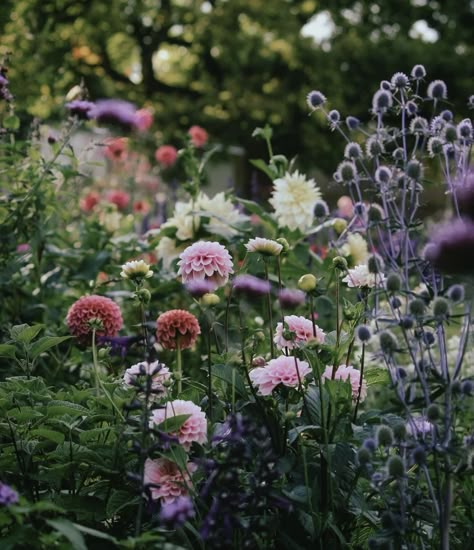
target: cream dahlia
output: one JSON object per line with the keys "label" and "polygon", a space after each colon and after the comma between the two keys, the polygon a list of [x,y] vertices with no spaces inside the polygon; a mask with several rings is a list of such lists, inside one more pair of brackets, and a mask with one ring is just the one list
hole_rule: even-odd
{"label": "cream dahlia", "polygon": [[305,231],[312,225],[314,217],[314,208],[317,200],[321,199],[322,194],[312,178],[307,180],[305,176],[297,171],[292,174],[286,172],[285,177],[277,179],[273,182],[274,186],[272,197],[269,201],[274,209],[279,226],[287,226],[289,229]]}
{"label": "cream dahlia", "polygon": [[348,274],[341,280],[347,284],[349,288],[356,288],[366,287],[371,288],[384,285],[385,277],[382,273],[373,273],[369,272],[368,265],[362,264],[348,270]]}
{"label": "cream dahlia", "polygon": [[283,245],[276,241],[260,237],[256,237],[249,240],[245,246],[248,252],[255,252],[259,253],[263,255],[272,256],[279,256],[283,249]]}
{"label": "cream dahlia", "polygon": [[141,260],[134,260],[125,263],[122,267],[122,270],[120,274],[122,278],[133,280],[140,280],[145,278],[149,278],[153,276],[153,272],[150,267],[145,261]]}

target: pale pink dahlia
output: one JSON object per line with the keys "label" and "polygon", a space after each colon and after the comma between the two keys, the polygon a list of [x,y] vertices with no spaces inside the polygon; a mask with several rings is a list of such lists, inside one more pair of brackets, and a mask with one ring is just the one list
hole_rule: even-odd
{"label": "pale pink dahlia", "polygon": [[109,192],[106,197],[107,201],[112,204],[115,204],[119,210],[124,210],[128,205],[130,201],[130,196],[127,192],[120,190],[115,190]]}
{"label": "pale pink dahlia", "polygon": [[208,139],[208,134],[206,130],[200,126],[194,125],[188,130],[188,134],[190,137],[192,144],[197,148],[201,148],[207,143]]}
{"label": "pale pink dahlia", "polygon": [[316,336],[313,335],[313,325],[312,321],[301,316],[291,315],[284,317],[285,326],[281,322],[277,324],[274,340],[275,343],[279,349],[293,349],[301,346],[311,341],[314,341],[320,344],[324,343],[325,337],[325,333],[319,326],[315,324],[315,332]]}
{"label": "pale pink dahlia", "polygon": [[305,376],[312,372],[308,363],[300,360],[292,356],[285,356],[283,355],[275,359],[270,360],[266,366],[252,369],[249,374],[252,383],[256,385],[261,395],[271,395],[272,391],[280,384],[289,387],[298,387],[300,380],[303,382]]}
{"label": "pale pink dahlia", "polygon": [[145,376],[151,376],[151,389],[157,394],[162,394],[166,393],[166,388],[164,384],[170,379],[171,375],[169,368],[157,361],[150,363],[146,361],[133,365],[126,370],[123,377],[125,384],[132,387],[137,381],[144,383]]}
{"label": "pale pink dahlia", "polygon": [[175,463],[164,458],[160,458],[155,460],[149,459],[145,460],[144,477],[144,483],[150,486],[150,492],[153,500],[161,499],[165,503],[171,502],[181,496],[188,494],[188,489],[192,484],[190,475],[197,469],[197,465],[189,461],[186,466],[186,471],[181,471]]}
{"label": "pale pink dahlia", "polygon": [[177,159],[177,151],[175,147],[170,145],[161,145],[155,152],[155,158],[159,164],[166,168],[170,167],[174,165]]}
{"label": "pale pink dahlia", "polygon": [[158,342],[166,349],[177,349],[178,337],[180,349],[186,349],[192,347],[201,331],[197,318],[193,315],[185,310],[169,310],[158,317],[156,326],[157,330],[156,334]]}
{"label": "pale pink dahlia", "polygon": [[232,259],[229,253],[225,247],[217,242],[199,241],[190,246],[184,250],[179,257],[180,261],[178,263],[179,269],[178,273],[182,278],[183,283],[187,283],[194,280],[207,280],[214,284],[214,289],[223,286],[228,280],[229,276],[233,271]]}
{"label": "pale pink dahlia", "polygon": [[89,321],[93,319],[98,319],[102,322],[103,330],[97,330],[97,336],[101,336],[114,337],[123,326],[123,321],[120,308],[117,304],[107,297],[95,295],[83,296],[72,305],[67,313],[66,322],[72,335],[73,335],[82,343],[89,341],[92,334],[92,330],[89,325]]}
{"label": "pale pink dahlia", "polygon": [[[360,382],[362,382],[362,386],[360,396],[361,403],[367,396],[367,384],[365,380],[361,378],[360,371],[351,366],[340,365],[336,371],[334,378],[336,380],[349,381],[352,388],[352,398],[355,402],[358,398]],[[332,378],[333,367],[328,365],[323,373],[322,377],[328,379]]]}
{"label": "pale pink dahlia", "polygon": [[190,401],[182,400],[177,399],[173,401],[166,403],[166,407],[161,409],[157,409],[152,412],[150,423],[150,428],[160,424],[169,418],[182,415],[191,415],[184,423],[177,432],[170,432],[170,435],[177,437],[180,443],[187,452],[190,448],[193,441],[203,445],[207,440],[207,423],[205,414],[199,406]]}

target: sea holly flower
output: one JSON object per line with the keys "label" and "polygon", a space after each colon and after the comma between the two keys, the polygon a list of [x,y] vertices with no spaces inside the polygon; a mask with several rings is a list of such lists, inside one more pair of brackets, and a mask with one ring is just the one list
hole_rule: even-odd
{"label": "sea holly flower", "polygon": [[283,246],[279,243],[273,240],[257,237],[249,240],[245,246],[248,252],[256,252],[261,254],[265,256],[279,256],[283,249]]}
{"label": "sea holly flower", "polygon": [[177,349],[178,345],[178,338],[180,349],[186,349],[192,347],[201,331],[198,321],[194,315],[184,310],[173,309],[161,314],[158,318],[156,324],[157,330],[156,332],[157,340],[165,349],[172,350]]}
{"label": "sea holly flower", "polygon": [[183,283],[187,283],[194,280],[206,280],[214,284],[214,289],[224,285],[228,281],[229,275],[233,273],[233,265],[231,256],[225,247],[218,242],[200,241],[186,248],[184,252],[180,254],[178,276],[181,276]]}
{"label": "sea holly flower", "polygon": [[202,445],[207,442],[207,422],[205,414],[199,406],[190,401],[177,399],[167,403],[164,408],[155,409],[152,413],[150,420],[150,428],[154,428],[167,420],[177,416],[188,415],[188,417],[177,431],[169,432],[169,435],[175,436],[186,451],[189,451],[193,442],[195,442]]}
{"label": "sea holly flower", "polygon": [[296,171],[292,173],[286,173],[284,177],[276,179],[273,183],[274,187],[269,203],[272,205],[275,211],[275,216],[280,227],[287,227],[291,230],[298,229],[303,232],[310,228],[314,219],[314,208],[318,200],[321,199],[321,193],[313,179],[306,179],[306,176]]}
{"label": "sea holly flower", "polygon": [[296,357],[283,355],[275,359],[270,360],[264,367],[258,367],[251,370],[249,374],[251,380],[258,388],[260,394],[265,396],[270,395],[279,384],[289,387],[298,387],[303,381],[306,375],[310,374],[312,371],[308,363],[295,358]]}
{"label": "sea holly flower", "polygon": [[127,279],[133,281],[139,282],[146,278],[149,278],[153,276],[153,272],[150,267],[145,261],[141,260],[134,260],[125,263],[122,267],[122,270],[120,274],[122,278]]}
{"label": "sea holly flower", "polygon": [[118,305],[110,299],[106,297],[97,295],[83,296],[72,305],[67,313],[66,322],[72,335],[76,337],[80,343],[86,343],[90,338],[92,331],[90,324],[91,321],[99,321],[102,327],[97,332],[97,336],[106,336],[111,337],[116,336],[117,332],[122,328],[123,324],[122,314]]}
{"label": "sea holly flower", "polygon": [[149,487],[152,500],[156,500],[160,499],[163,503],[168,503],[176,502],[178,498],[188,495],[188,489],[192,484],[190,475],[196,471],[197,465],[191,462],[186,463],[186,469],[182,470],[173,462],[164,458],[153,460],[148,458],[145,462],[144,473],[144,484]]}

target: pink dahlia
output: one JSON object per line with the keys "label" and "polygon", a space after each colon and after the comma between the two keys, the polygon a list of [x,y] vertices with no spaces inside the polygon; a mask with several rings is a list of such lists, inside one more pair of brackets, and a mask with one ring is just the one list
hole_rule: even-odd
{"label": "pink dahlia", "polygon": [[136,122],[136,126],[139,131],[146,131],[152,126],[153,122],[153,115],[151,111],[145,108],[143,108],[136,111],[135,116]]}
{"label": "pink dahlia", "polygon": [[325,337],[324,331],[317,325],[314,326],[316,336],[313,336],[313,325],[312,321],[301,316],[290,315],[284,317],[285,326],[280,321],[277,325],[274,341],[279,349],[293,349],[301,346],[310,341],[315,341],[320,344],[324,343]]}
{"label": "pink dahlia", "polygon": [[97,192],[91,191],[86,196],[81,199],[80,204],[80,208],[85,212],[89,212],[93,210],[96,205],[100,202],[100,196]]}
{"label": "pink dahlia", "polygon": [[178,263],[179,269],[178,273],[182,278],[183,283],[187,283],[194,280],[200,280],[204,279],[214,283],[214,289],[224,285],[228,280],[229,276],[233,271],[232,259],[229,253],[225,247],[217,242],[199,241],[190,246],[183,251],[179,257],[180,261]]}
{"label": "pink dahlia", "polygon": [[164,458],[160,458],[156,460],[148,459],[145,462],[144,475],[144,484],[151,485],[150,490],[151,496],[153,500],[161,499],[165,503],[171,502],[184,495],[188,495],[188,487],[192,484],[190,475],[197,469],[197,465],[189,461],[186,466],[186,471],[181,471],[175,463]]}
{"label": "pink dahlia", "polygon": [[128,139],[120,137],[118,138],[110,138],[105,141],[104,155],[111,161],[122,161],[126,160],[128,152]]}
{"label": "pink dahlia", "polygon": [[158,148],[155,153],[155,158],[159,164],[165,168],[169,168],[175,164],[177,157],[177,152],[176,148],[170,145],[163,145]]}
{"label": "pink dahlia", "polygon": [[190,401],[178,399],[167,403],[165,408],[153,410],[149,426],[159,425],[167,419],[175,416],[186,415],[190,415],[183,425],[179,428],[177,432],[171,432],[170,435],[177,437],[180,443],[186,451],[189,451],[192,443],[195,442],[202,444],[207,441],[207,423],[205,414],[199,406]]}
{"label": "pink dahlia", "polygon": [[[360,396],[361,403],[367,396],[367,383],[363,378],[361,381],[361,376],[360,371],[351,366],[340,365],[335,373],[334,380],[350,381],[352,389],[352,397],[353,401],[357,400],[359,392],[359,387],[362,381],[362,385]],[[322,375],[323,378],[330,379],[332,378],[333,367],[328,365]]]}
{"label": "pink dahlia", "polygon": [[116,205],[119,210],[124,210],[128,205],[130,201],[130,196],[127,192],[120,190],[115,190],[109,192],[106,197],[108,202]]}
{"label": "pink dahlia", "polygon": [[158,341],[164,348],[169,350],[177,348],[177,341],[179,337],[179,344],[181,349],[186,349],[192,347],[201,331],[197,318],[187,311],[175,309],[167,311],[159,316],[156,323],[157,329],[156,335]]}
{"label": "pink dahlia", "polygon": [[201,126],[194,125],[188,130],[188,134],[190,137],[192,143],[195,147],[200,148],[206,144],[208,140],[208,134]]}
{"label": "pink dahlia", "polygon": [[298,387],[300,380],[303,382],[304,377],[312,372],[308,363],[304,361],[299,360],[292,356],[285,356],[283,355],[275,359],[270,360],[266,366],[255,368],[249,372],[251,381],[257,386],[261,395],[271,395],[272,391],[280,384],[290,387]]}
{"label": "pink dahlia", "polygon": [[133,386],[138,382],[144,383],[144,376],[151,376],[151,388],[155,394],[162,394],[166,393],[166,388],[164,384],[170,379],[171,375],[169,368],[157,361],[150,363],[146,361],[133,365],[125,371],[123,378],[126,385]]}
{"label": "pink dahlia", "polygon": [[72,305],[67,313],[66,322],[72,335],[73,335],[82,343],[86,343],[90,339],[92,332],[88,322],[93,319],[98,319],[102,322],[103,330],[96,331],[98,336],[114,337],[123,326],[123,321],[120,308],[117,304],[107,297],[95,295],[83,296]]}

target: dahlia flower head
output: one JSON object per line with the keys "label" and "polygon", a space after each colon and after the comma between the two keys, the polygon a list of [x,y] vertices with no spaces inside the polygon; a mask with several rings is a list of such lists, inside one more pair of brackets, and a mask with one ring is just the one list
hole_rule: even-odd
{"label": "dahlia flower head", "polygon": [[93,210],[97,204],[99,204],[100,200],[100,196],[97,192],[91,191],[80,200],[80,208],[85,212],[89,212]]}
{"label": "dahlia flower head", "polygon": [[257,386],[259,393],[264,396],[271,395],[274,390],[280,383],[287,387],[298,387],[303,381],[306,375],[310,374],[312,371],[308,363],[291,356],[283,355],[275,359],[270,360],[264,367],[259,367],[252,369],[249,373],[250,379],[255,386]]}
{"label": "dahlia flower head", "polygon": [[245,245],[248,252],[254,252],[259,253],[266,256],[279,256],[283,249],[283,245],[274,240],[258,237],[249,240]]}
{"label": "dahlia flower head", "polygon": [[203,128],[197,125],[193,125],[188,131],[189,136],[192,144],[197,148],[202,148],[207,143],[208,139],[208,135],[207,131]]}
{"label": "dahlia flower head", "polygon": [[168,367],[158,361],[150,362],[145,361],[133,365],[124,372],[123,380],[126,385],[134,387],[137,382],[144,382],[145,377],[151,377],[151,388],[156,395],[162,395],[166,393],[166,389],[165,384],[171,379],[171,373]]}
{"label": "dahlia flower head", "polygon": [[305,176],[297,171],[293,173],[286,173],[284,177],[276,179],[273,183],[274,185],[272,196],[269,201],[274,208],[277,221],[280,227],[286,226],[291,230],[298,229],[303,232],[307,230],[312,225],[314,218],[314,208],[317,201],[322,198],[321,192],[313,179],[307,180]]}
{"label": "dahlia flower head", "polygon": [[123,161],[127,159],[128,153],[128,138],[119,137],[117,138],[110,138],[104,141],[104,150],[103,152],[105,157],[112,161]]}
{"label": "dahlia flower head", "polygon": [[106,297],[97,295],[83,296],[72,305],[67,313],[66,322],[72,335],[76,337],[81,344],[90,341],[92,330],[88,322],[94,319],[99,319],[102,323],[103,329],[97,331],[97,336],[106,336],[111,337],[116,336],[118,332],[123,326],[123,321],[121,311],[118,305],[110,299]]}
{"label": "dahlia flower head", "polygon": [[168,145],[161,145],[155,152],[155,158],[160,165],[165,168],[169,168],[175,164],[177,159],[177,150],[174,146]]}
{"label": "dahlia flower head", "polygon": [[200,280],[204,279],[213,283],[215,289],[224,285],[228,282],[229,275],[233,273],[233,265],[231,256],[225,247],[217,242],[203,241],[198,241],[184,250],[180,255],[178,275],[181,277],[184,284],[194,280]]}
{"label": "dahlia flower head", "polygon": [[153,122],[153,113],[149,109],[145,108],[140,108],[142,109],[137,110],[135,114],[135,125],[138,130],[143,132],[148,130],[152,126]]}
{"label": "dahlia flower head", "polygon": [[367,241],[364,238],[360,233],[352,233],[348,235],[346,243],[342,246],[341,250],[342,256],[351,256],[352,259],[355,265],[359,265],[364,264],[367,260],[369,256]]}
{"label": "dahlia flower head", "polygon": [[[364,378],[361,379],[361,375],[360,371],[351,366],[340,365],[335,372],[334,380],[348,381],[351,385],[352,391],[352,400],[356,401],[358,397],[360,384],[362,384],[360,396],[360,403],[367,397],[367,384]],[[321,378],[331,380],[332,378],[333,366],[326,366]]]}
{"label": "dahlia flower head", "polygon": [[323,344],[325,340],[325,333],[316,323],[314,326],[316,336],[313,335],[313,322],[301,316],[291,315],[284,317],[284,325],[281,321],[277,325],[274,338],[274,342],[280,350],[286,348],[290,350],[303,346],[309,342],[315,342],[319,344]]}
{"label": "dahlia flower head", "polygon": [[119,210],[124,210],[128,205],[130,201],[130,196],[127,192],[120,190],[113,190],[108,193],[106,197],[107,201],[112,204],[116,205]]}
{"label": "dahlia flower head", "polygon": [[167,403],[164,408],[156,409],[152,412],[150,423],[150,429],[160,424],[171,417],[183,415],[191,415],[176,432],[170,432],[169,435],[176,437],[185,450],[189,451],[193,442],[202,444],[207,442],[207,423],[205,414],[199,406],[190,401],[178,399]]}
{"label": "dahlia flower head", "polygon": [[158,261],[162,261],[163,268],[170,271],[173,261],[179,258],[180,253],[186,249],[185,245],[177,246],[176,240],[166,236],[161,238],[155,250]]}
{"label": "dahlia flower head", "polygon": [[160,315],[157,320],[156,325],[157,329],[156,334],[157,339],[163,348],[170,350],[177,349],[178,339],[180,349],[186,349],[192,347],[201,331],[197,318],[192,314],[185,310],[174,309],[176,310],[170,310]]}
{"label": "dahlia flower head", "polygon": [[188,462],[185,470],[180,470],[176,464],[169,460],[162,458],[154,460],[148,458],[145,462],[144,471],[144,485],[152,485],[149,489],[153,500],[160,500],[164,503],[171,503],[180,497],[188,495],[188,488],[192,483],[190,475],[197,469],[197,465],[191,462]]}
{"label": "dahlia flower head", "polygon": [[134,260],[125,263],[122,267],[122,270],[120,274],[122,278],[132,280],[141,280],[145,278],[149,278],[153,276],[153,272],[148,264],[143,260]]}
{"label": "dahlia flower head", "polygon": [[373,288],[377,286],[383,286],[385,282],[385,275],[381,273],[370,273],[367,264],[356,265],[354,268],[348,270],[348,274],[341,280],[346,283],[347,283],[348,287],[353,288],[363,288],[361,287]]}

